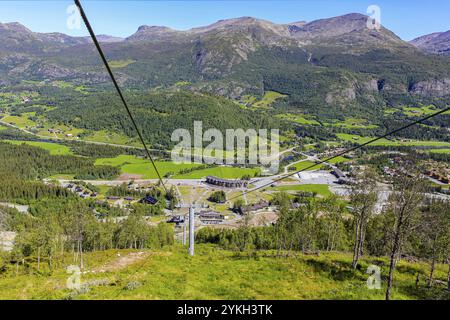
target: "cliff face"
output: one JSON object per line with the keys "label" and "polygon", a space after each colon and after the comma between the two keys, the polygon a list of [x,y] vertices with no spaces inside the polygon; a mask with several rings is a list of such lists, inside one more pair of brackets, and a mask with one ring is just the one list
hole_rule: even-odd
{"label": "cliff face", "polygon": [[442,79],[438,79],[418,82],[412,85],[410,92],[414,94],[418,94],[426,96],[430,96],[441,97],[445,96],[450,95],[450,78],[446,78]]}

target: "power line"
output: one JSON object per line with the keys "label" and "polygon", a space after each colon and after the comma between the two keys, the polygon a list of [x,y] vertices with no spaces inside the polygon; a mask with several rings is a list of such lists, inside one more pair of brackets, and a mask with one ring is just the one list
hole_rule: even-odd
{"label": "power line", "polygon": [[129,116],[136,131],[150,161],[157,174],[158,178],[166,192],[168,192],[160,174],[158,170],[147,146],[140,131],[130,110],[127,103],[117,82],[114,76],[107,60],[100,46],[96,36],[85,13],[83,8],[79,0],[74,0],[75,3],[79,10],[84,23],[88,30],[91,37],[108,72],[115,87],[126,110],[128,115]]}
{"label": "power line", "polygon": [[407,128],[420,123],[426,120],[436,116],[444,113],[450,110],[450,106],[446,108],[441,110],[433,114],[432,114],[401,127],[387,133],[381,136],[375,138],[364,143],[345,150],[333,156],[320,161],[300,170],[283,176],[268,183],[233,197],[228,200],[230,201],[235,199],[253,192],[267,187],[275,183],[280,181],[317,166],[325,163],[338,157],[361,148],[379,140],[403,130]]}

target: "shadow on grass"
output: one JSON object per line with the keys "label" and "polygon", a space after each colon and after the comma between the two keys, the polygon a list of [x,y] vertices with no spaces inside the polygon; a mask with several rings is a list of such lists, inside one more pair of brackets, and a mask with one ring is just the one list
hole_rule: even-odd
{"label": "shadow on grass", "polygon": [[308,259],[304,261],[310,266],[314,269],[314,272],[320,272],[325,273],[332,279],[336,281],[341,281],[359,279],[364,280],[364,278],[360,275],[358,271],[351,270],[351,264],[346,262],[338,261],[324,261],[313,259]]}

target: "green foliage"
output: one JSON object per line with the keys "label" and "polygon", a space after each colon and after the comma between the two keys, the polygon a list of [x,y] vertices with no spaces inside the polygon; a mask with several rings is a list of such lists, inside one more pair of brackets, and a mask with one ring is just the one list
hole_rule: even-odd
{"label": "green foliage", "polygon": [[58,173],[63,174],[67,174],[76,173],[76,178],[81,179],[109,179],[118,175],[119,169],[109,166],[94,166],[93,160],[69,155],[51,155],[49,152],[37,147],[25,145],[13,145],[8,143],[0,142],[0,174],[8,176],[12,175],[24,179],[31,179],[44,178]]}
{"label": "green foliage", "polygon": [[209,201],[217,203],[225,203],[226,201],[226,195],[224,191],[222,190],[218,191],[216,191],[211,194],[208,199]]}

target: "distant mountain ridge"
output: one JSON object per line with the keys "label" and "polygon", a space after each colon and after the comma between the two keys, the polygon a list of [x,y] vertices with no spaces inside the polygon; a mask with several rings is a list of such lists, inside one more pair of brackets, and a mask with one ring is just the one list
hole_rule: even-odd
{"label": "distant mountain ridge", "polygon": [[[345,15],[312,21],[281,24],[251,17],[243,17],[218,21],[210,25],[186,30],[176,30],[163,26],[140,26],[136,32],[125,39],[102,35],[98,37],[109,60],[114,62],[115,73],[122,85],[145,88],[176,87],[178,83],[184,83],[184,89],[206,92],[239,100],[247,95],[260,96],[270,90],[286,94],[286,98],[278,101],[286,107],[325,112],[330,108],[369,108],[375,104],[386,103],[387,99],[406,99],[410,96],[445,99],[450,93],[450,60],[446,57],[423,52],[417,42],[408,43],[383,26],[379,30],[367,28],[367,16],[355,12]],[[59,33],[36,33],[17,23],[0,24],[0,84],[16,83],[22,80],[62,80],[89,85],[107,83],[109,79],[106,74],[91,40],[87,37],[72,37]],[[440,34],[421,41],[427,43],[440,39],[446,35]]]}
{"label": "distant mountain ridge", "polygon": [[410,43],[419,48],[430,53],[450,56],[450,30],[444,32],[438,32],[422,36],[410,41]]}

